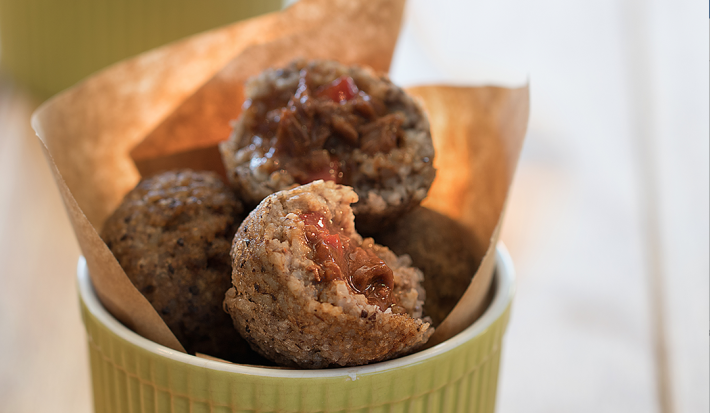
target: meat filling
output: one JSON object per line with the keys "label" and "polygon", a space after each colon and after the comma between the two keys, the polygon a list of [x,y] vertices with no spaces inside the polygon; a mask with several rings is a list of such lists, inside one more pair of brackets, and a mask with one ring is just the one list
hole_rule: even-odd
{"label": "meat filling", "polygon": [[306,240],[313,251],[315,266],[311,269],[317,282],[328,282],[336,280],[344,280],[352,293],[364,295],[370,304],[378,306],[383,311],[393,306],[392,290],[394,286],[394,278],[392,270],[370,249],[354,246],[349,238],[345,236],[328,220],[320,213],[309,212],[299,215],[305,226]]}
{"label": "meat filling", "polygon": [[384,102],[359,89],[352,77],[341,76],[329,84],[319,86],[310,81],[308,71],[304,69],[300,71],[298,87],[292,95],[276,91],[272,95],[245,101],[244,110],[249,121],[245,123],[245,144],[251,145],[261,153],[264,158],[273,158],[272,171],[283,169],[290,173],[298,183],[304,184],[319,179],[334,181],[338,183],[350,184],[348,158],[353,149],[358,149],[367,154],[386,153],[402,145],[404,116],[399,113],[390,113]]}

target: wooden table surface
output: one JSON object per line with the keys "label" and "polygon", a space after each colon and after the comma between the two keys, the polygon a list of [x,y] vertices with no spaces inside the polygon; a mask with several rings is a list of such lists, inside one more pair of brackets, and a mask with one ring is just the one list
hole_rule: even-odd
{"label": "wooden table surface", "polygon": [[[392,79],[404,85],[432,81],[464,83],[531,83],[532,109],[527,140],[513,186],[503,236],[517,267],[518,288],[503,353],[498,400],[499,412],[709,412],[708,333],[709,137],[707,5],[679,2],[570,2],[545,0],[532,5],[522,1],[437,3],[412,0],[392,69]],[[80,252],[28,117],[38,103],[4,77],[0,85],[0,412],[90,412],[91,402],[85,336],[79,315],[74,270]]]}

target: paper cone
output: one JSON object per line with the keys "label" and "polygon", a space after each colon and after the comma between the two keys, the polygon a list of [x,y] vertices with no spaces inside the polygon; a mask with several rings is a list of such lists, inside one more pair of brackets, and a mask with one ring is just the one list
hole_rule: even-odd
{"label": "paper cone", "polygon": [[[135,289],[97,232],[128,191],[140,180],[139,168],[147,175],[162,169],[200,165],[200,169],[222,169],[214,153],[216,144],[229,136],[229,122],[240,114],[243,81],[265,68],[282,65],[296,57],[336,59],[348,64],[357,63],[387,70],[399,30],[404,1],[303,0],[288,9],[205,33],[152,51],[110,67],[45,103],[33,116],[32,124],[41,140],[90,271],[93,284],[102,303],[117,319],[143,336],[171,348],[183,349],[148,301]],[[484,260],[463,299],[436,331],[435,339],[441,341],[470,323],[481,310],[493,269],[493,251],[508,190],[523,140],[528,114],[528,89],[468,88],[426,86],[409,89],[428,108],[437,155],[434,163],[440,170],[425,204],[466,224],[486,247]]]}

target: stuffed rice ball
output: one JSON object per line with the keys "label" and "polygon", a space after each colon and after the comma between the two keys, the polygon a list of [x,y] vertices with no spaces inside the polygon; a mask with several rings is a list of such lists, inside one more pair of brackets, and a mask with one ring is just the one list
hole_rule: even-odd
{"label": "stuffed rice ball", "polygon": [[435,175],[433,166],[434,152],[428,121],[420,106],[385,76],[364,68],[344,66],[336,62],[297,60],[284,68],[268,70],[246,82],[243,111],[229,139],[220,146],[230,182],[245,202],[255,205],[271,193],[320,179],[352,186],[360,200],[353,206],[359,230],[371,233],[420,202],[426,195]]}
{"label": "stuffed rice ball", "polygon": [[163,173],[143,180],[127,194],[120,205],[104,224],[101,235],[133,284],[145,296],[188,352],[198,352],[234,361],[249,361],[246,356],[254,354],[232,326],[231,318],[221,309],[224,295],[231,285],[231,261],[229,255],[232,239],[241,221],[242,204],[215,173],[182,170]]}
{"label": "stuffed rice ball", "polygon": [[354,229],[354,218],[350,204],[357,202],[357,195],[352,189],[332,182],[317,181],[310,184],[279,192],[265,198],[243,222],[236,234],[232,250],[233,286],[227,293],[224,303],[225,310],[231,314],[236,328],[258,353],[282,365],[309,368],[323,368],[333,366],[355,366],[388,359],[412,352],[425,343],[433,332],[428,319],[421,318],[424,295],[421,271],[412,267],[409,256],[397,256],[385,247],[375,244],[371,238],[363,239]]}

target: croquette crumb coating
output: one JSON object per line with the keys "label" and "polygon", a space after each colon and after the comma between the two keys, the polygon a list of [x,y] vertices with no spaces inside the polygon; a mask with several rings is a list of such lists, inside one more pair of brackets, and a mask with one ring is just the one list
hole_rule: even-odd
{"label": "croquette crumb coating", "polygon": [[420,206],[398,220],[394,226],[375,236],[376,241],[388,247],[397,254],[407,254],[412,257],[414,265],[423,271],[425,279],[422,284],[428,293],[424,305],[424,313],[432,318],[434,326],[438,326],[448,315],[458,302],[468,287],[481,262],[486,247],[480,244],[467,228],[455,220],[437,212]]}
{"label": "croquette crumb coating", "polygon": [[153,306],[189,353],[199,352],[226,359],[239,361],[252,352],[233,327],[229,315],[222,310],[224,295],[231,284],[231,263],[229,252],[234,234],[238,226],[243,208],[235,196],[214,173],[182,170],[163,173],[141,181],[134,190],[128,193],[119,207],[105,223],[102,232],[102,237],[132,282]]}
{"label": "croquette crumb coating", "polygon": [[[407,255],[398,257],[387,248],[375,244],[371,238],[363,239],[354,230],[354,218],[350,204],[358,200],[353,189],[330,182],[316,181],[310,184],[270,195],[245,219],[236,234],[232,248],[233,270],[233,287],[227,292],[224,304],[240,333],[251,343],[253,348],[267,358],[283,365],[307,368],[323,368],[331,366],[355,366],[393,358],[413,351],[426,342],[433,332],[428,319],[422,319],[423,290],[420,284],[423,278],[422,273],[411,265],[411,260]],[[355,293],[345,279],[317,280],[319,265],[316,252],[309,243],[304,215],[316,212],[348,239],[344,242],[371,251],[390,268],[393,278],[389,306],[385,309],[361,293]]]}
{"label": "croquette crumb coating", "polygon": [[284,68],[269,69],[249,80],[245,87],[246,103],[229,140],[219,145],[231,184],[247,204],[255,205],[271,193],[319,179],[330,180],[353,187],[360,199],[354,206],[358,230],[373,233],[423,200],[436,174],[433,166],[434,152],[428,119],[419,104],[382,74],[356,66],[345,66],[333,61],[296,60]]}

